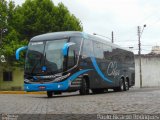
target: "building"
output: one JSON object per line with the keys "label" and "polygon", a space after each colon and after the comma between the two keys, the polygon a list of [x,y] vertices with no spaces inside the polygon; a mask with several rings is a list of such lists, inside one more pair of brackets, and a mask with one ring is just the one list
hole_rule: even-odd
{"label": "building", "polygon": [[[148,54],[146,55],[141,55],[141,60],[142,76],[142,87],[160,87],[160,54]],[[139,68],[140,70],[139,65],[139,56],[137,55],[135,55],[135,85],[136,87],[140,87],[140,79]]]}
{"label": "building", "polygon": [[16,68],[13,70],[9,70],[5,71],[1,69],[0,70],[0,90],[23,90],[23,82],[24,84],[23,80],[23,78],[24,72],[23,74],[24,70],[21,68]]}
{"label": "building", "polygon": [[150,54],[160,54],[160,46],[153,46]]}
{"label": "building", "polygon": [[[4,55],[0,55],[0,90],[23,90],[23,77],[24,73],[22,72],[24,72],[23,68],[15,68],[9,67],[8,63],[7,65],[7,60],[6,60]],[[4,69],[5,67],[5,71]]]}

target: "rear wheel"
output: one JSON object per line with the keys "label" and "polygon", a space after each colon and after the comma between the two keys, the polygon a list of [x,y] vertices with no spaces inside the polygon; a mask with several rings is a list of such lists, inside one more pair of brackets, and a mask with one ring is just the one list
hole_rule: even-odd
{"label": "rear wheel", "polygon": [[126,90],[129,90],[129,83],[127,79],[125,82],[125,86]]}
{"label": "rear wheel", "polygon": [[81,85],[81,87],[79,91],[80,95],[84,95],[89,94],[89,87],[88,86],[85,78],[82,78]]}
{"label": "rear wheel", "polygon": [[126,91],[126,86],[124,80],[122,79],[120,83],[120,86],[115,88],[114,89],[115,92],[122,91]]}
{"label": "rear wheel", "polygon": [[52,98],[53,94],[53,91],[47,91],[47,94],[48,98]]}
{"label": "rear wheel", "polygon": [[120,91],[126,91],[126,87],[125,82],[126,81],[122,80],[120,86]]}

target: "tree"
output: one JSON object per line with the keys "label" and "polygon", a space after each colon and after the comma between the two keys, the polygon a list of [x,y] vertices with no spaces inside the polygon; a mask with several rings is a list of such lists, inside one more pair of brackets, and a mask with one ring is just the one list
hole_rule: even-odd
{"label": "tree", "polygon": [[4,0],[0,0],[0,45],[1,45],[3,37],[3,32],[4,34],[6,27],[7,29],[7,2]]}
{"label": "tree", "polygon": [[76,18],[73,14],[70,14],[70,13],[66,7],[65,7],[63,3],[59,3],[57,7],[58,11],[57,9],[57,14],[56,19],[57,17],[56,24],[57,26],[58,24],[57,29],[59,31],[66,31],[64,30],[69,31],[82,31],[83,29],[81,25],[81,24],[80,20]]}
{"label": "tree", "polygon": [[18,12],[21,17],[21,21],[23,21],[23,22],[19,31],[20,34],[23,35],[23,39],[27,39],[28,40],[32,37],[36,35],[37,35],[50,32],[63,31],[69,31],[73,30],[78,31],[82,31],[83,28],[82,27],[79,19],[77,19],[74,15],[70,14],[70,13],[67,8],[63,5],[63,3],[58,4],[56,7],[52,1],[53,0],[26,0],[24,4],[20,7],[18,8]]}
{"label": "tree", "polygon": [[7,61],[7,62],[2,64],[0,61],[0,66],[4,68],[2,69],[9,69],[18,64],[17,63],[15,60],[15,52],[18,47],[28,44],[26,40],[20,41],[20,35],[17,31],[14,26],[16,24],[14,24],[16,19],[15,15],[16,15],[15,9],[16,9],[14,2],[10,1],[8,4],[5,0],[0,0],[0,21],[1,38],[2,41],[0,45],[0,56],[3,55],[4,55]]}
{"label": "tree", "polygon": [[[53,0],[27,0],[21,5],[23,6],[15,6],[14,2],[12,1],[11,0],[8,4],[5,0],[0,0],[0,26],[1,34],[4,30],[7,30],[7,32],[5,31],[5,34],[3,33],[3,41],[0,48],[0,55],[5,55],[8,59],[7,63],[3,65],[6,69],[6,66],[15,66],[20,65],[15,60],[15,52],[18,47],[26,45],[31,38],[37,35],[50,32],[63,31],[82,31],[83,29],[80,20],[70,13],[68,9],[62,4],[64,3],[59,3],[56,7],[52,1]],[[24,56],[24,54],[21,55]]]}

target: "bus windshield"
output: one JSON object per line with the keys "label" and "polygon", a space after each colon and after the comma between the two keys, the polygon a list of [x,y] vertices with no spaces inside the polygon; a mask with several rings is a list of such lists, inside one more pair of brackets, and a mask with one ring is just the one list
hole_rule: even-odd
{"label": "bus windshield", "polygon": [[63,62],[64,58],[62,53],[62,49],[64,45],[67,41],[67,39],[64,39],[60,40],[47,41],[41,42],[30,42],[28,46],[28,51],[26,56],[25,71],[27,73],[35,74],[40,73],[42,73],[42,67],[44,66],[47,68],[45,68],[47,73],[49,72],[53,73],[62,72],[63,68]]}
{"label": "bus windshield", "polygon": [[[37,75],[37,74],[41,75],[42,73],[45,74],[51,74],[60,73],[66,70],[71,68],[77,64],[80,52],[80,48],[82,40],[81,38],[73,37],[69,39],[63,39],[46,41],[34,42],[30,42],[28,46],[28,49],[26,57],[25,66],[25,73],[28,74],[33,74]],[[67,42],[72,42],[76,44],[74,45],[69,47],[67,59],[64,59],[64,56],[62,50],[64,46]]]}

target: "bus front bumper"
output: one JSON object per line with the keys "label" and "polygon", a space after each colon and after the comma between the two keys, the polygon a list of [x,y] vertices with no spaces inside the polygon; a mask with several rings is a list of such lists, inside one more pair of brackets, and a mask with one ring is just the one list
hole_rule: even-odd
{"label": "bus front bumper", "polygon": [[24,84],[24,90],[28,92],[39,91],[64,91],[68,89],[70,84],[68,81],[63,81],[65,82],[53,83],[49,83],[39,84],[41,83],[35,84],[37,83],[33,84]]}

